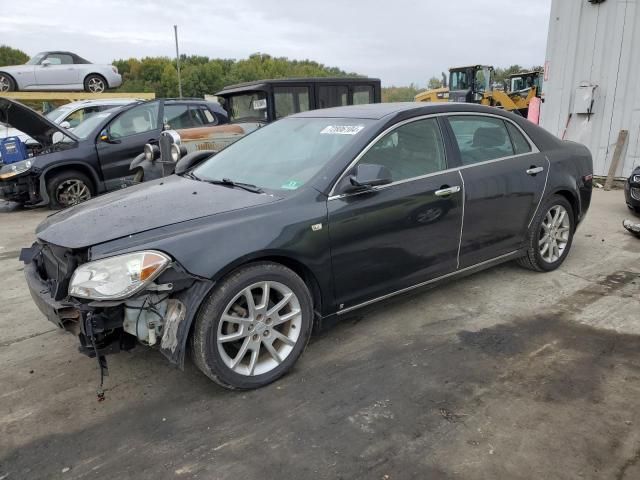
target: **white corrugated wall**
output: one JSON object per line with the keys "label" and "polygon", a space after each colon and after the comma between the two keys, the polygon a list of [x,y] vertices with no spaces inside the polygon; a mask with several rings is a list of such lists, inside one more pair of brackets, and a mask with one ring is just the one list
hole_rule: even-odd
{"label": "white corrugated wall", "polygon": [[[594,174],[607,175],[620,130],[625,129],[630,132],[616,175],[625,178],[640,161],[640,0],[606,0],[600,4],[592,4],[586,0],[553,0],[551,10],[546,57],[546,81],[543,88],[545,99],[541,114],[541,126],[558,136],[583,143],[589,147],[594,157]],[[595,86],[592,114],[569,114],[575,110],[576,88],[582,85]]]}

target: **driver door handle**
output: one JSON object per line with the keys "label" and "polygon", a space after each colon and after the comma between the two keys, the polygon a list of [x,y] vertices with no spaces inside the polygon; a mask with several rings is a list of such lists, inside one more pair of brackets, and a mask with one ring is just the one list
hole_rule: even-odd
{"label": "driver door handle", "polygon": [[441,197],[449,196],[449,195],[460,192],[461,188],[460,186],[452,186],[454,187],[449,187],[440,189],[435,191],[435,195]]}
{"label": "driver door handle", "polygon": [[526,171],[527,174],[532,176],[542,172],[544,171],[544,168],[542,167],[535,167],[533,166],[527,170]]}

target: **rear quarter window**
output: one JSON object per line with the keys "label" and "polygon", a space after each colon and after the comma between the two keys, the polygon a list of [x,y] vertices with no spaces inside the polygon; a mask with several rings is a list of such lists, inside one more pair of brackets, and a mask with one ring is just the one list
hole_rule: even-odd
{"label": "rear quarter window", "polygon": [[507,129],[511,138],[516,155],[530,153],[532,149],[530,144],[522,134],[519,129],[509,122],[506,122]]}

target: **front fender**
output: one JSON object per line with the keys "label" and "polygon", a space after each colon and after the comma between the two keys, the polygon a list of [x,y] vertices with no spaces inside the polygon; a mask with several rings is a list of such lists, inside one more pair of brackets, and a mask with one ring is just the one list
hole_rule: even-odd
{"label": "front fender", "polygon": [[86,163],[78,162],[67,162],[63,163],[58,163],[48,166],[40,171],[39,176],[39,194],[41,201],[35,206],[45,206],[49,204],[50,200],[46,184],[46,178],[51,171],[56,170],[72,169],[75,167],[79,167],[80,171],[88,171],[93,182],[98,192],[104,189],[103,183],[100,179],[94,168]]}

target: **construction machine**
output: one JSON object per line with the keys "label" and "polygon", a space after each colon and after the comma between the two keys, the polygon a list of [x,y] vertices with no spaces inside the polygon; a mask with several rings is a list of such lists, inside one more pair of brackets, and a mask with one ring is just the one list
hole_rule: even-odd
{"label": "construction machine", "polygon": [[448,80],[447,76],[443,71],[442,76],[442,86],[439,88],[427,90],[416,95],[413,99],[417,102],[449,102],[449,89],[447,85]]}
{"label": "construction machine", "polygon": [[469,103],[474,103],[491,106],[519,113],[526,117],[528,112],[529,104],[534,97],[540,97],[542,77],[542,72],[532,71],[514,74],[509,77],[509,92],[499,88],[494,82],[494,67],[485,65],[474,65],[454,68],[449,69],[449,87],[423,92],[415,97],[415,101],[443,101]]}

